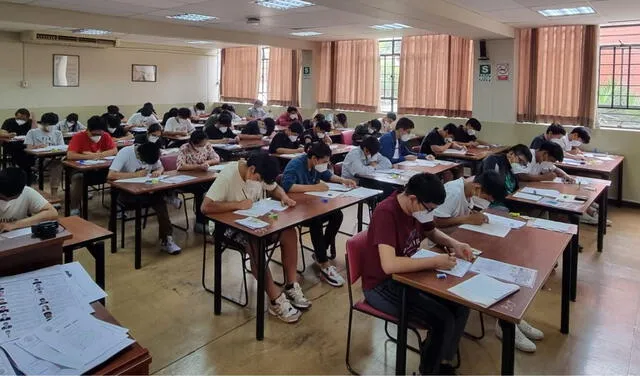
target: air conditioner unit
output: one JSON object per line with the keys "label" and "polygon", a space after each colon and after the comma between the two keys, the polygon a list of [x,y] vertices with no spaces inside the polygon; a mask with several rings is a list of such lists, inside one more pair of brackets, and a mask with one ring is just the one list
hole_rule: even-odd
{"label": "air conditioner unit", "polygon": [[84,36],[80,36],[57,34],[42,32],[29,31],[21,33],[21,40],[23,43],[42,44],[57,45],[81,47],[104,48],[110,48],[119,47],[119,39],[114,39],[96,38]]}

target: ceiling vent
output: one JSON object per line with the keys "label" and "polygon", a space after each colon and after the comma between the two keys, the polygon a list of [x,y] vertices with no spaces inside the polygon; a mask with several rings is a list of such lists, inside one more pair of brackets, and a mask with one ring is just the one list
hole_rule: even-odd
{"label": "ceiling vent", "polygon": [[115,39],[96,38],[84,36],[74,36],[40,32],[30,31],[21,33],[21,41],[25,43],[59,45],[81,47],[104,48],[110,48],[119,47],[119,40]]}

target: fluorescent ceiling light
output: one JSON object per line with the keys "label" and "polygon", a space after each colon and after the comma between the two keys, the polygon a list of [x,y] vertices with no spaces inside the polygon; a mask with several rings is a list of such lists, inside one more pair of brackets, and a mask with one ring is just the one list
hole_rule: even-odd
{"label": "fluorescent ceiling light", "polygon": [[254,2],[257,4],[264,7],[276,9],[281,10],[286,10],[305,7],[316,5],[310,2],[301,0],[258,0]]}
{"label": "fluorescent ceiling light", "polygon": [[200,22],[217,19],[217,17],[205,15],[198,14],[184,13],[186,14],[182,14],[170,16],[165,16],[168,18],[172,19],[176,19],[185,21]]}
{"label": "fluorescent ceiling light", "polygon": [[392,23],[390,24],[375,25],[371,26],[371,28],[379,30],[395,30],[411,28],[412,27],[403,24],[397,23]]}
{"label": "fluorescent ceiling light", "polygon": [[302,32],[293,32],[289,34],[291,35],[303,37],[315,36],[323,34],[323,33],[311,31],[306,31]]}
{"label": "fluorescent ceiling light", "polygon": [[589,6],[582,6],[584,7],[566,8],[552,9],[548,9],[538,10],[538,13],[546,17],[555,17],[568,16],[590,14],[594,14],[595,10]]}
{"label": "fluorescent ceiling light", "polygon": [[187,41],[188,44],[193,44],[200,45],[211,44],[214,42],[207,41],[198,40],[194,41]]}
{"label": "fluorescent ceiling light", "polygon": [[104,35],[112,33],[110,31],[95,29],[76,29],[71,32],[75,34],[92,35]]}

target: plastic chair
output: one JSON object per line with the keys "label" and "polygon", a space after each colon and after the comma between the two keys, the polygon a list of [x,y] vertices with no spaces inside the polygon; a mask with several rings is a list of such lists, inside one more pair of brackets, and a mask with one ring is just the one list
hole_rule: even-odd
{"label": "plastic chair", "polygon": [[342,132],[342,138],[343,144],[348,145],[353,145],[353,138],[354,130],[348,130]]}
{"label": "plastic chair", "polygon": [[340,176],[342,175],[342,167],[343,163],[341,162],[340,162],[333,165],[333,170],[335,175]]}

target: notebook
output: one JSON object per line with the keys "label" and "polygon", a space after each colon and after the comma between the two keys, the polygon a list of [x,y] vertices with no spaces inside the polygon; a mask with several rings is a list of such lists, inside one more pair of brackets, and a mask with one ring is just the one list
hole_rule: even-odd
{"label": "notebook", "polygon": [[477,304],[482,307],[487,308],[518,291],[520,288],[518,285],[502,282],[483,274],[477,274],[477,275],[448,289],[448,291],[464,299]]}

